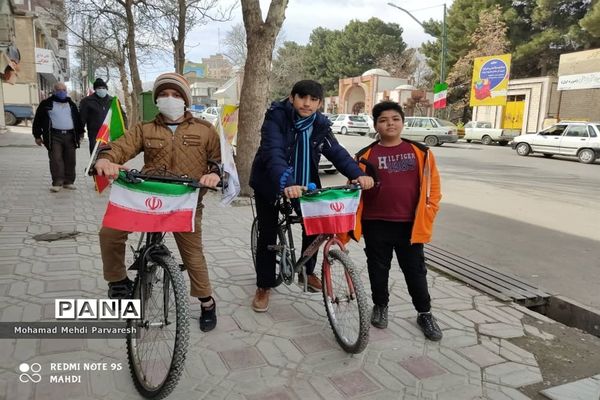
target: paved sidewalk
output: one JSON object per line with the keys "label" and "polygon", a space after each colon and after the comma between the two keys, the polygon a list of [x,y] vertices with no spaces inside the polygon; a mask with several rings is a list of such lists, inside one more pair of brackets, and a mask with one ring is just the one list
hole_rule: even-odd
{"label": "paved sidewalk", "polygon": [[[254,275],[249,247],[249,232],[252,216],[249,205],[226,208],[217,205],[217,195],[208,195],[203,226],[205,250],[217,299],[219,321],[216,331],[205,334],[198,329],[199,302],[195,299],[190,300],[192,313],[191,342],[183,377],[170,399],[271,399],[418,399],[457,400],[472,399],[519,400],[528,398],[518,388],[543,381],[538,363],[533,355],[507,340],[532,334],[548,341],[553,336],[521,321],[526,313],[549,323],[544,317],[516,305],[500,303],[460,283],[430,271],[429,278],[435,314],[444,332],[444,339],[438,344],[425,340],[415,321],[415,314],[401,274],[396,267],[391,274],[390,325],[386,330],[371,329],[369,347],[360,355],[348,355],[338,347],[328,324],[320,294],[303,294],[297,286],[276,288],[268,313],[256,314],[249,307],[255,288]],[[0,138],[0,321],[33,321],[54,319],[54,298],[106,298],[106,284],[102,278],[97,234],[108,196],[97,196],[90,180],[82,175],[88,156],[85,143],[78,152],[78,190],[53,194],[48,191],[50,181],[46,152],[36,147],[26,128],[18,128]],[[139,399],[127,369],[124,340],[94,339],[59,340],[55,339],[2,339],[0,349],[0,399]],[[51,384],[48,380],[50,362],[85,362],[122,362],[123,371],[81,372],[81,383]],[[597,376],[579,386],[558,389],[548,393],[558,399],[597,400]],[[42,365],[42,381],[36,384],[18,382],[18,366],[24,362]],[[78,236],[55,242],[35,242],[33,234],[78,231]],[[350,249],[368,290],[364,252],[355,243]],[[571,393],[570,397],[561,397],[560,393]],[[600,371],[590,371],[590,378]],[[176,249],[171,239],[169,248]]]}

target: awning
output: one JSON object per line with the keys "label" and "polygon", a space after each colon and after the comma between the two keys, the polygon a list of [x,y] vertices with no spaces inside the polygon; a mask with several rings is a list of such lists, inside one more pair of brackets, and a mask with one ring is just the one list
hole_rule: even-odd
{"label": "awning", "polygon": [[237,98],[237,76],[230,79],[222,86],[218,90],[213,93],[213,97],[218,98],[229,98],[233,99]]}

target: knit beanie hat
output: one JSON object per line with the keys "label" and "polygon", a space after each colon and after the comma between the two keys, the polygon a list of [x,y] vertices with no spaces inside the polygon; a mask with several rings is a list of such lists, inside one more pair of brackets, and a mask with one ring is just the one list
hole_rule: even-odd
{"label": "knit beanie hat", "polygon": [[93,89],[95,90],[102,87],[103,88],[107,88],[107,84],[100,78],[98,78],[94,81],[93,85]]}
{"label": "knit beanie hat", "polygon": [[181,75],[177,73],[172,72],[162,74],[155,79],[153,90],[153,99],[155,103],[159,92],[165,89],[174,89],[180,93],[185,103],[185,105],[189,107],[192,99],[190,86],[185,78]]}

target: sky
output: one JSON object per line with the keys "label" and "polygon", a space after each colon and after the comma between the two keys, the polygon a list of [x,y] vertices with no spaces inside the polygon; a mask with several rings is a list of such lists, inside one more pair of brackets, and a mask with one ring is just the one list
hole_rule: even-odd
{"label": "sky", "polygon": [[[434,39],[423,31],[422,27],[405,13],[387,4],[391,2],[409,11],[420,21],[425,21],[430,19],[441,20],[443,15],[443,8],[444,0],[290,0],[286,12],[285,20],[283,25],[284,37],[285,41],[294,41],[302,45],[307,44],[311,31],[318,27],[340,30],[352,20],[366,21],[372,17],[376,17],[386,22],[393,22],[398,24],[404,29],[403,40],[411,47],[418,47],[421,43]],[[243,23],[241,5],[234,10],[231,22],[213,22],[195,29],[187,38],[186,59],[196,62],[200,62],[202,58],[221,52],[225,52],[225,46],[221,44],[227,32],[234,24]],[[161,73],[172,70],[172,60],[157,61],[154,65],[141,66],[140,73],[143,81],[151,81]],[[260,0],[264,20],[271,0]],[[453,0],[446,0],[447,8],[451,5]]]}

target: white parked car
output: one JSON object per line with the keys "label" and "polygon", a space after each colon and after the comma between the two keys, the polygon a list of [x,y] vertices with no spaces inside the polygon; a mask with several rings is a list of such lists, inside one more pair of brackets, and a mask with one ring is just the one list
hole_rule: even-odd
{"label": "white parked car", "polygon": [[217,120],[219,113],[220,112],[219,107],[207,107],[207,108],[203,110],[200,114],[200,118],[204,119],[211,123],[211,124],[215,125],[215,121]]}
{"label": "white parked car", "polygon": [[569,122],[563,121],[537,133],[521,135],[515,138],[511,145],[519,155],[526,156],[532,153],[540,153],[547,157],[551,157],[555,155],[575,156],[583,163],[590,164],[600,157],[600,122]]}
{"label": "white parked car", "polygon": [[369,126],[368,136],[374,138],[376,134],[376,131],[374,127],[374,122],[372,116],[369,114],[359,114],[365,118]]}
{"label": "white parked car", "polygon": [[333,122],[331,128],[334,133],[340,133],[344,135],[351,133],[358,133],[362,136],[365,136],[369,131],[369,126],[366,118],[360,115],[344,114],[338,114],[336,119]]}
{"label": "white parked car", "polygon": [[507,144],[515,137],[519,134],[517,131],[506,130],[498,128],[493,128],[491,122],[471,121],[464,125],[465,134],[464,139],[469,143],[472,141],[478,141],[485,145],[490,145],[495,142],[503,146]]}
{"label": "white parked car", "polygon": [[424,142],[429,146],[439,146],[445,143],[454,143],[458,141],[457,127],[452,122],[432,117],[405,117],[404,128],[401,136],[407,139]]}

